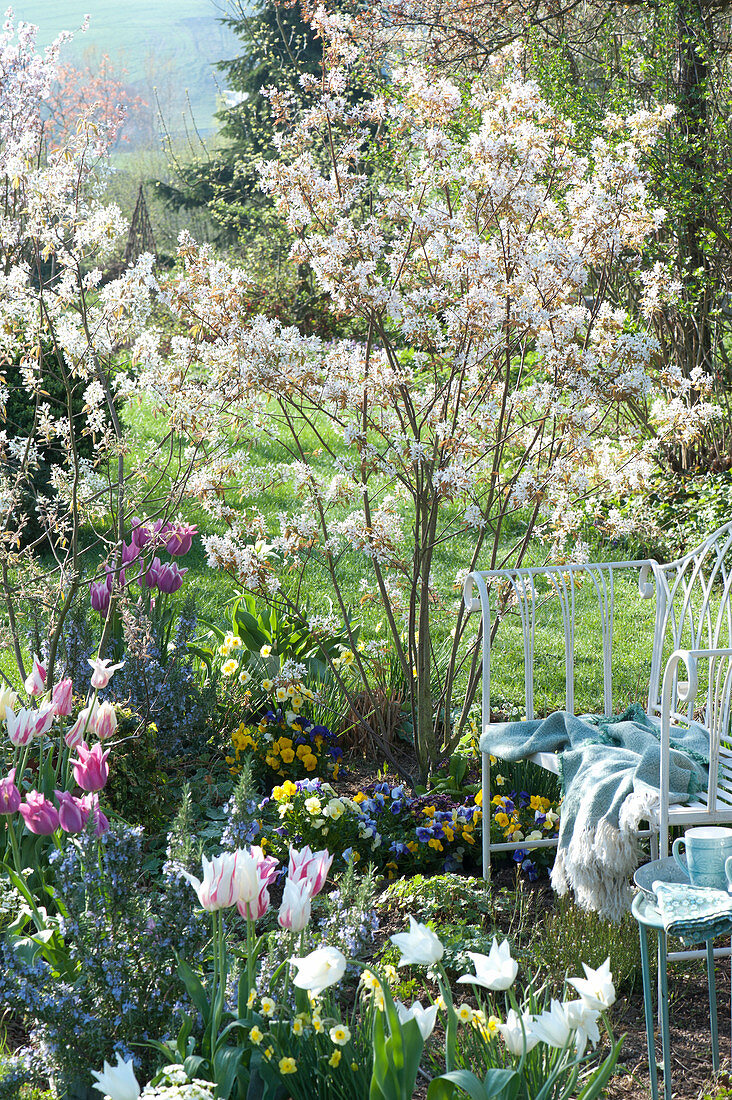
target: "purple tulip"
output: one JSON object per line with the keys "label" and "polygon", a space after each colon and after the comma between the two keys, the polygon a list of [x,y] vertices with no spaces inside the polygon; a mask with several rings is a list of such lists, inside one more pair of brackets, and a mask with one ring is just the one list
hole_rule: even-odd
{"label": "purple tulip", "polygon": [[78,758],[71,758],[76,782],[84,791],[95,792],[101,789],[106,785],[109,775],[107,761],[110,751],[103,752],[101,743],[97,743],[91,750],[83,740],[77,747]]}
{"label": "purple tulip", "polygon": [[157,577],[157,584],[160,591],[167,594],[172,594],[182,587],[184,574],[188,571],[186,568],[180,569],[176,563],[166,563],[160,567]]}
{"label": "purple tulip", "polygon": [[197,526],[183,522],[179,522],[171,527],[165,546],[168,553],[172,556],[185,556],[191,549],[193,535],[197,534]]}
{"label": "purple tulip", "polygon": [[126,566],[134,562],[138,557],[140,553],[140,546],[139,548],[131,538],[129,545],[123,541],[121,547],[121,565]]}
{"label": "purple tulip", "polygon": [[168,524],[163,525],[163,520],[151,521],[142,520],[138,517],[134,517],[132,521],[131,536],[132,540],[139,549],[143,549],[153,540],[157,545],[163,542],[167,532]]}
{"label": "purple tulip", "polygon": [[67,792],[57,790],[55,794],[59,805],[59,823],[62,830],[69,834],[77,834],[83,831],[89,814],[79,799]]}
{"label": "purple tulip", "polygon": [[134,543],[139,549],[143,549],[150,539],[151,534],[147,525],[143,520],[138,517],[133,517],[131,523],[131,538]]}
{"label": "purple tulip", "polygon": [[5,779],[0,780],[0,814],[11,814],[17,812],[20,807],[22,799],[19,791],[14,782],[16,773],[16,769],[12,768]]}
{"label": "purple tulip", "polygon": [[97,793],[88,793],[83,795],[80,801],[84,814],[84,820],[85,826],[90,814],[93,814],[93,818],[95,823],[95,835],[98,837],[104,834],[109,828],[109,821],[105,814],[99,809],[99,799]]}
{"label": "purple tulip", "polygon": [[141,568],[141,577],[144,577],[144,582],[147,588],[152,589],[157,587],[159,572],[162,566],[159,558],[155,557],[149,564],[145,573]]}
{"label": "purple tulip", "polygon": [[24,820],[26,828],[31,832],[38,835],[51,835],[59,826],[59,814],[55,806],[38,791],[34,790],[28,793],[25,803],[20,803],[19,810]]}
{"label": "purple tulip", "polygon": [[90,599],[92,609],[106,615],[109,606],[111,594],[110,588],[105,581],[93,582],[90,582]]}

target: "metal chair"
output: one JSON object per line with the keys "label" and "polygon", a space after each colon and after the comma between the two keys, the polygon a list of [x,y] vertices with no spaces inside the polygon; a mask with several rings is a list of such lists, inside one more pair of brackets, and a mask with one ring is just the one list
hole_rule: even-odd
{"label": "metal chair", "polygon": [[[491,592],[500,589],[505,601],[506,585],[518,611],[522,627],[526,718],[534,718],[534,663],[539,586],[542,579],[557,601],[564,629],[565,711],[575,714],[575,631],[577,620],[576,596],[579,578],[591,581],[600,613],[604,709],[605,716],[613,714],[613,682],[612,667],[617,576],[622,571],[636,571],[641,598],[656,601],[646,711],[659,720],[661,741],[660,800],[658,822],[649,822],[653,855],[667,856],[669,828],[678,825],[732,823],[732,747],[729,742],[732,683],[732,521],[719,528],[699,546],[676,561],[663,565],[652,559],[470,572],[463,587],[466,609],[482,614],[482,733],[491,736],[491,662],[495,621],[491,611]],[[708,791],[687,805],[668,805],[670,732],[671,726],[695,718],[710,734],[710,781]],[[525,841],[491,844],[489,828],[483,828],[483,876],[490,878],[491,854],[526,847]],[[490,798],[490,753],[482,753],[483,804],[487,815]],[[544,753],[527,757],[546,770],[558,772],[558,757]],[[531,847],[556,845],[556,840],[533,841]],[[684,667],[686,679],[679,680],[679,665]]]}

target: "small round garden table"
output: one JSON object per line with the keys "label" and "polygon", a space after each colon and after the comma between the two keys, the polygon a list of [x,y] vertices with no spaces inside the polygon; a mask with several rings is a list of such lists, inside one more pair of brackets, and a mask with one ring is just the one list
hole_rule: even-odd
{"label": "small round garden table", "polygon": [[[668,953],[667,938],[660,913],[649,893],[639,893],[633,900],[631,911],[639,926],[646,1031],[652,1100],[658,1100],[658,1084],[654,1027],[654,1007],[649,958],[648,929],[656,929],[658,948],[658,992],[663,1064],[664,1100],[671,1100],[672,1092],[670,1057],[669,1011],[667,965],[668,959],[697,957],[706,955],[713,1071],[719,1070],[719,1051],[713,938],[704,942],[706,950]],[[665,879],[670,860],[659,860],[643,866],[645,880],[649,882]],[[715,938],[732,935],[732,915],[728,927],[717,931]]]}

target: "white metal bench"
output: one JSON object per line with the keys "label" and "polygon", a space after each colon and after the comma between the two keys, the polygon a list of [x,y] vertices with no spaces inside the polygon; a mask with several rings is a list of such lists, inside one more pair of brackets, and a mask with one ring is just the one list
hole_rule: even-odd
{"label": "white metal bench", "polygon": [[[555,599],[564,629],[565,711],[575,714],[575,641],[577,580],[580,576],[593,587],[599,609],[602,656],[604,715],[613,714],[613,647],[618,572],[630,570],[637,572],[640,596],[656,602],[646,713],[661,720],[661,760],[659,821],[651,823],[653,853],[668,854],[669,827],[702,823],[732,823],[732,747],[729,742],[732,687],[732,522],[728,522],[682,559],[663,565],[652,559],[470,572],[464,584],[464,599],[467,610],[481,612],[482,652],[482,732],[491,743],[491,655],[500,654],[500,632],[493,650],[491,593],[505,606],[507,594],[511,596],[520,617],[523,639],[525,718],[534,719],[534,660],[538,596],[542,578]],[[710,775],[709,792],[686,805],[668,805],[670,726],[694,718],[706,727],[710,738]],[[556,840],[490,843],[490,753],[482,752],[483,830],[483,876],[489,878],[492,852],[556,845]],[[547,770],[558,772],[558,757],[542,753],[527,757]]]}

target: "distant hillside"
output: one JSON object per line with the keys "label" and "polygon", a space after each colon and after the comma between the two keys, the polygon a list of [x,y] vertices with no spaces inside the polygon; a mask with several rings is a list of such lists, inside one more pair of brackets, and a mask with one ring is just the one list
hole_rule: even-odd
{"label": "distant hillside", "polygon": [[175,133],[183,129],[183,116],[189,100],[198,129],[208,134],[213,129],[217,95],[222,90],[221,75],[212,67],[218,60],[236,55],[241,46],[230,31],[218,21],[225,6],[224,0],[66,0],[17,0],[13,6],[16,19],[36,24],[39,28],[38,46],[48,45],[62,29],[77,32],[87,12],[91,17],[89,29],[85,34],[77,33],[64,54],[67,61],[78,66],[106,52],[116,65],[128,69],[128,79],[146,102],[153,104],[155,88],[168,127]]}

